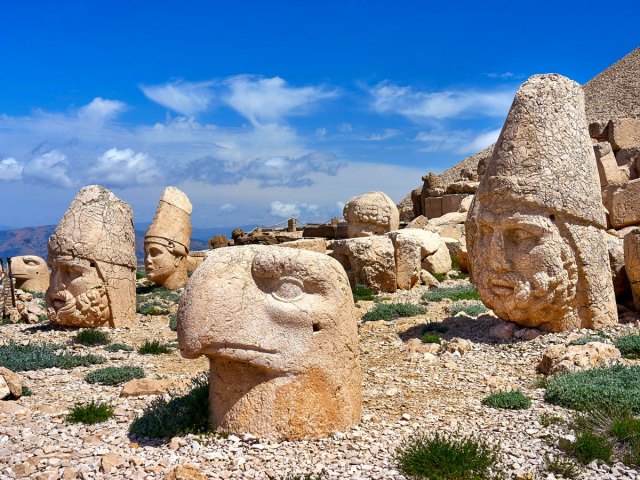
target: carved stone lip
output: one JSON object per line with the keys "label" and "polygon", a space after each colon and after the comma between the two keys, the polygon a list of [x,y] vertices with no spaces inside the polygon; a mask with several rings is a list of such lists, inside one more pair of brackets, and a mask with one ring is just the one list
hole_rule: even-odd
{"label": "carved stone lip", "polygon": [[242,351],[271,354],[278,354],[278,351],[274,349],[268,349],[260,346],[228,342],[210,343],[204,350],[204,354],[225,354],[223,353],[231,354],[235,351]]}
{"label": "carved stone lip", "polygon": [[515,290],[515,283],[505,280],[501,280],[492,280],[490,284],[493,292],[501,296],[511,295]]}

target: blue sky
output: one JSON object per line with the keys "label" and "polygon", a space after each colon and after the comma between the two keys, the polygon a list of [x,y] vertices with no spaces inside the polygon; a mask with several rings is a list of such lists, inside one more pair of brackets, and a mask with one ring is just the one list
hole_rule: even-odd
{"label": "blue sky", "polygon": [[429,170],[439,172],[496,139],[516,89],[531,74],[557,72],[583,83],[638,46],[637,24],[640,8],[637,2],[621,1],[603,9],[601,2],[485,2],[354,1],[112,2],[24,1],[3,4],[0,44],[0,225],[16,227],[57,223],[80,186],[100,183],[133,205],[136,222],[150,222],[163,186],[174,185],[186,191],[194,206],[192,220],[195,227],[228,227],[251,224],[271,225],[294,214],[304,221],[322,221],[340,213],[343,201],[368,190],[384,190],[397,202],[421,182],[420,177]]}

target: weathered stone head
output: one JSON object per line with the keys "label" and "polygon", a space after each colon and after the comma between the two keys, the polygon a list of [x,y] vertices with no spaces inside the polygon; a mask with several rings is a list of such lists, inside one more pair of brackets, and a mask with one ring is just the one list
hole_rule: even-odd
{"label": "weathered stone head", "polygon": [[557,331],[575,328],[600,328],[618,321],[605,236],[606,221],[601,199],[597,168],[585,117],[583,92],[579,84],[557,74],[533,76],[519,88],[478,190],[466,225],[471,274],[484,303],[500,317],[525,326]]}
{"label": "weathered stone head", "polygon": [[145,253],[145,269],[147,278],[153,282],[170,289],[180,288],[185,285],[188,279],[188,262],[187,257],[189,252],[191,231],[190,217],[192,206],[186,194],[174,187],[167,187],[163,192],[153,221],[145,235],[144,247]]}
{"label": "weathered stone head", "polygon": [[31,255],[24,256],[11,257],[12,273],[16,283],[16,287],[25,290],[37,292],[45,292],[49,285],[49,272],[45,260],[40,257]]}
{"label": "weathered stone head", "polygon": [[345,206],[343,212],[344,217],[348,224],[348,229],[347,233],[349,238],[362,237],[380,235],[399,228],[399,212],[397,207],[393,201],[383,192],[369,192],[365,194],[353,197]]}
{"label": "weathered stone head", "polygon": [[287,439],[318,438],[349,427],[358,422],[361,409],[361,372],[358,358],[357,331],[352,293],[344,271],[337,261],[323,254],[295,249],[252,245],[217,249],[210,252],[191,278],[182,295],[178,315],[178,338],[182,355],[188,359],[206,355],[210,361],[210,391],[211,421],[214,428],[237,434],[248,433],[265,438]]}
{"label": "weathered stone head", "polygon": [[48,263],[51,269],[50,284],[46,294],[46,301],[51,322],[69,326],[84,327],[110,326],[115,327],[127,326],[135,321],[135,271],[136,265],[134,228],[131,207],[108,190],[95,184],[80,190],[48,242]]}

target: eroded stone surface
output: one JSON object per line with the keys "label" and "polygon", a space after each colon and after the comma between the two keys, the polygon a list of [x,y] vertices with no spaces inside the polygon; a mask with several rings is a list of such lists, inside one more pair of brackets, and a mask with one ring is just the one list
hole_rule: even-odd
{"label": "eroded stone surface", "polygon": [[348,238],[364,237],[383,234],[390,231],[399,229],[399,213],[397,207],[391,199],[384,192],[368,192],[368,193],[354,197],[345,205],[343,214],[345,219],[348,223]]}
{"label": "eroded stone surface", "polygon": [[624,238],[624,252],[625,270],[629,281],[631,285],[631,289],[636,310],[640,311],[640,229],[636,228],[627,233]]}
{"label": "eroded stone surface", "polygon": [[483,302],[501,318],[529,327],[558,331],[579,327],[598,328],[618,322],[605,235],[605,213],[601,200],[596,162],[585,119],[583,92],[578,84],[559,75],[534,75],[520,87],[477,192],[466,226],[471,272]]}
{"label": "eroded stone surface", "polygon": [[46,294],[46,301],[50,322],[58,324],[79,327],[109,326],[114,327],[128,326],[135,321],[135,273],[136,263],[133,218],[131,207],[108,190],[98,185],[91,185],[81,189],[66,212],[48,242],[48,263],[51,268],[50,285]]}
{"label": "eroded stone surface", "polygon": [[210,391],[211,421],[214,427],[235,434],[249,433],[264,438],[290,439],[315,438],[346,429],[359,421],[362,399],[361,387],[362,377],[358,356],[356,319],[350,286],[342,267],[328,256],[303,250],[255,245],[213,250],[194,274],[182,295],[178,315],[178,335],[181,354],[190,359],[206,354],[210,361]]}
{"label": "eroded stone surface", "polygon": [[333,241],[330,246],[332,250],[331,255],[342,264],[347,274],[352,286],[359,285],[366,285],[376,292],[395,292],[397,288],[395,249],[392,240],[387,236],[373,236],[369,237]]}
{"label": "eroded stone surface", "polygon": [[618,362],[621,356],[620,351],[612,345],[600,342],[591,342],[584,345],[553,345],[547,348],[543,354],[542,358],[538,366],[538,370],[542,373],[547,374],[564,373],[580,371],[597,368],[605,368]]}
{"label": "eroded stone surface", "polygon": [[45,292],[49,286],[49,272],[45,260],[40,257],[32,255],[18,256],[11,258],[12,274],[16,281],[16,288],[38,292]]}
{"label": "eroded stone surface", "polygon": [[188,279],[187,273],[189,265],[188,259],[191,231],[190,215],[193,207],[185,193],[174,187],[166,187],[162,194],[153,220],[145,235],[145,270],[148,279],[169,289],[175,289],[184,286]]}

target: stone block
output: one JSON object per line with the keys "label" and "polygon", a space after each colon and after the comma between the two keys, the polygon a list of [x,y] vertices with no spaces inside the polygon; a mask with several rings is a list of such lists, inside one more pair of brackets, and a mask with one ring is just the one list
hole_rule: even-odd
{"label": "stone block", "polygon": [[608,126],[608,135],[609,141],[615,151],[630,147],[640,146],[640,119],[628,118],[610,119]]}
{"label": "stone block", "polygon": [[594,139],[599,140],[605,140],[607,137],[607,122],[594,122],[589,125],[589,136]]}
{"label": "stone block", "polygon": [[640,223],[640,208],[638,208],[640,204],[640,179],[636,179],[620,185],[611,185],[605,188],[602,192],[604,205],[609,213],[609,219],[610,225],[614,228],[619,228]]}
{"label": "stone block", "polygon": [[425,216],[429,219],[442,216],[443,214],[443,197],[423,197],[424,203],[423,209]]}
{"label": "stone block", "polygon": [[600,182],[601,187],[614,184],[627,182],[629,176],[619,167],[615,156],[612,150],[611,145],[607,142],[601,142],[595,145],[594,144],[594,149]]}
{"label": "stone block", "polygon": [[442,197],[442,215],[454,212],[458,212],[462,202],[468,195],[464,194],[447,194]]}

